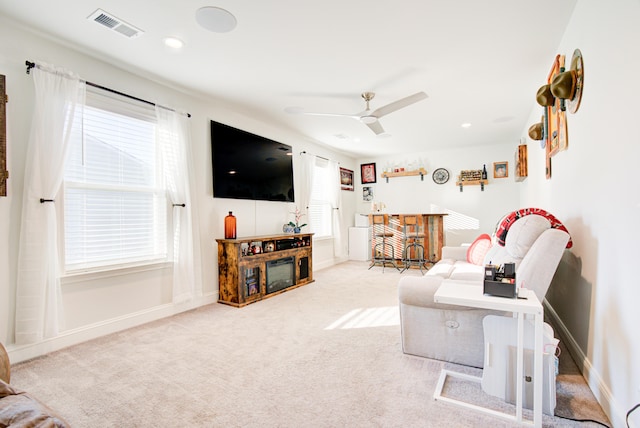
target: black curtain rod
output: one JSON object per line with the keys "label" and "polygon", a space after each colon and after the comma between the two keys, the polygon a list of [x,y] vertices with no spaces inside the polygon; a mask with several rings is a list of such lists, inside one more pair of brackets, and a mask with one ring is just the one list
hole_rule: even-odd
{"label": "black curtain rod", "polygon": [[[156,105],[158,104],[127,94],[123,93],[119,91],[96,84],[88,81],[83,81],[88,85],[100,89],[104,90],[108,92],[122,96],[144,103],[166,109],[172,111],[176,110],[160,105]],[[25,61],[26,68],[26,74],[30,74],[30,70],[36,66],[35,62]],[[186,112],[186,116],[190,118],[191,114]]]}
{"label": "black curtain rod", "polygon": [[[299,153],[302,154],[309,154],[317,157],[318,158],[328,161],[331,161],[331,159],[328,159],[328,158],[317,155],[314,155],[310,153],[305,152],[307,151],[303,151]],[[337,162],[338,164],[340,163],[338,162]]]}

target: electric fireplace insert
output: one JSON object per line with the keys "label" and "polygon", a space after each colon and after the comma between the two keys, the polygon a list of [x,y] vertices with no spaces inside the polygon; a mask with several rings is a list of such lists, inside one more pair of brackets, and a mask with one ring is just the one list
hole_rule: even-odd
{"label": "electric fireplace insert", "polygon": [[282,290],[295,284],[295,257],[286,257],[279,259],[266,262],[266,294],[273,293]]}

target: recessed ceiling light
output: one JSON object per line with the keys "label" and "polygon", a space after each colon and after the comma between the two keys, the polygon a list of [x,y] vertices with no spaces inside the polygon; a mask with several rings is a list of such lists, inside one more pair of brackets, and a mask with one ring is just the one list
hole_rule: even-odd
{"label": "recessed ceiling light", "polygon": [[218,33],[225,33],[233,30],[237,26],[237,21],[234,15],[223,9],[216,7],[204,7],[196,10],[196,20],[198,24],[207,30]]}
{"label": "recessed ceiling light", "polygon": [[461,125],[462,128],[467,128],[471,127],[471,123],[464,123],[462,124]]}
{"label": "recessed ceiling light", "polygon": [[177,38],[173,37],[167,37],[163,39],[165,45],[168,47],[175,49],[179,49],[183,47],[184,45],[183,41]]}

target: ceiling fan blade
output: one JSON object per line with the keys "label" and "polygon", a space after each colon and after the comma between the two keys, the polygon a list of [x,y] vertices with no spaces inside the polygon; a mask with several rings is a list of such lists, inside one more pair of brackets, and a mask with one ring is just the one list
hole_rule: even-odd
{"label": "ceiling fan blade", "polygon": [[385,132],[382,126],[379,121],[376,121],[372,123],[367,123],[366,126],[367,126],[377,135],[379,135],[385,133]]}
{"label": "ceiling fan blade", "polygon": [[409,96],[381,107],[372,112],[371,115],[379,118],[405,107],[427,98],[427,94],[423,92],[419,92]]}

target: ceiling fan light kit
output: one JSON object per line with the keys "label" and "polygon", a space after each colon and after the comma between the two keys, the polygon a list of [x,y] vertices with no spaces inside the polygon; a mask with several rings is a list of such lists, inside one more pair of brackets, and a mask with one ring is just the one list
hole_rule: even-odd
{"label": "ceiling fan light kit", "polygon": [[361,122],[362,122],[365,124],[371,124],[377,121],[378,119],[374,116],[370,115],[367,115],[360,117]]}

